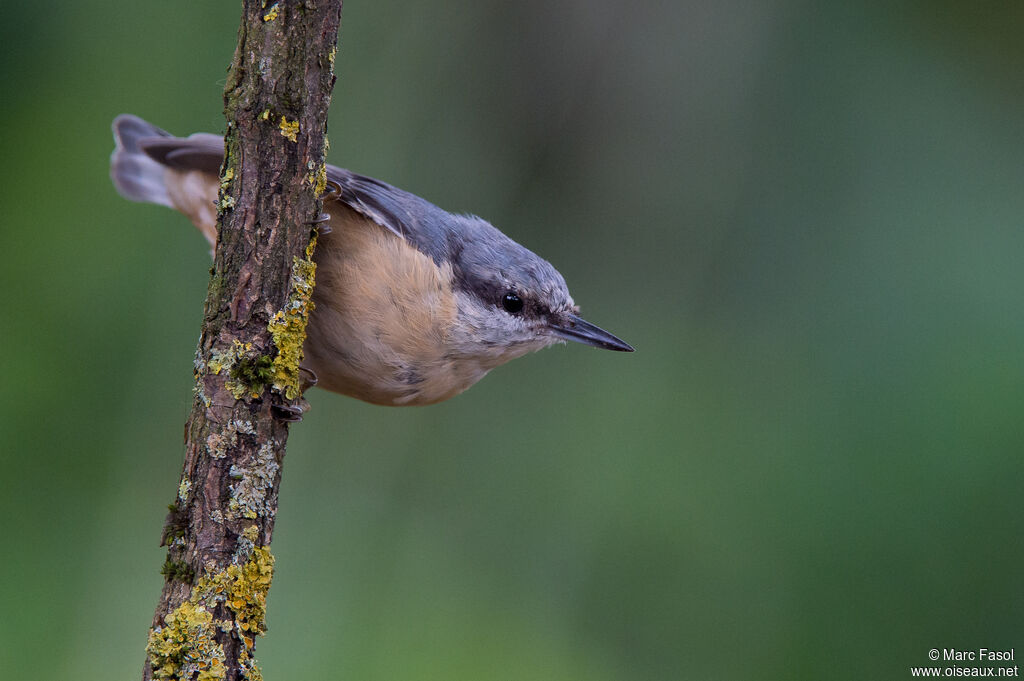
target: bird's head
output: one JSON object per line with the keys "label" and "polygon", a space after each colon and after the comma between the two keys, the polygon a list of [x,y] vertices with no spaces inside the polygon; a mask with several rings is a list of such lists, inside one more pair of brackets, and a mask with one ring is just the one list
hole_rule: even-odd
{"label": "bird's head", "polygon": [[458,311],[454,341],[462,354],[471,355],[493,367],[532,351],[568,340],[610,350],[632,352],[633,348],[622,340],[581,318],[562,275],[548,262],[509,238],[480,218],[460,216],[467,223],[458,231],[459,243],[451,245],[451,261]]}

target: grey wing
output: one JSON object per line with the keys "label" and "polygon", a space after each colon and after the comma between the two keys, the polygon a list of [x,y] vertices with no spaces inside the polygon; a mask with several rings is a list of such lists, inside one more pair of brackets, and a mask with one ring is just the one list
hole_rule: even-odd
{"label": "grey wing", "polygon": [[451,223],[458,218],[422,198],[381,181],[331,165],[326,166],[327,181],[337,186],[336,199],[363,216],[401,237],[438,263],[448,258],[450,227]]}
{"label": "grey wing", "polygon": [[[459,219],[420,197],[373,178],[357,174],[337,166],[326,165],[327,180],[337,186],[337,192],[328,198],[339,201],[378,225],[401,237],[438,263],[449,256],[449,236],[452,222]],[[114,126],[119,145],[115,155],[127,156],[124,151],[131,151],[139,157],[151,159],[161,166],[182,170],[199,170],[218,175],[223,161],[223,137],[214,134],[197,133],[185,138],[175,137],[135,116],[123,115],[116,120]],[[169,200],[163,200],[164,205],[170,205]]]}

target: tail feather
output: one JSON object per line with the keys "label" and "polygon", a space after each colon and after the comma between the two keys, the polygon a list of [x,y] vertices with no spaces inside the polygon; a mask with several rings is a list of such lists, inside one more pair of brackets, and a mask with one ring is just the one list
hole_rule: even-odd
{"label": "tail feather", "polygon": [[134,115],[122,114],[115,119],[112,125],[116,146],[111,158],[110,174],[115,187],[122,196],[133,201],[148,202],[173,207],[165,185],[165,166],[147,155],[140,146],[140,141],[162,137],[172,137],[169,133],[153,125]]}

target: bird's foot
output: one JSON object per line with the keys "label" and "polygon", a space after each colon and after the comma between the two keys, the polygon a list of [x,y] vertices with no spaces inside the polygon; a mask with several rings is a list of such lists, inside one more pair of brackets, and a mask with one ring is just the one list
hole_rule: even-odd
{"label": "bird's foot", "polygon": [[302,420],[304,413],[310,409],[310,405],[308,401],[301,397],[286,404],[278,405],[274,405],[272,408],[275,418],[281,421],[290,422],[297,422]]}

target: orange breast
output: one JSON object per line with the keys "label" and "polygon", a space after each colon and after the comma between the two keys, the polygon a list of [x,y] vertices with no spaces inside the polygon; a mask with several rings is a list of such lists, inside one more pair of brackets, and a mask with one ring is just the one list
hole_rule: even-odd
{"label": "orange breast", "polygon": [[428,404],[444,400],[466,389],[479,378],[461,375],[450,347],[452,325],[456,322],[457,312],[450,266],[440,267],[405,241],[340,204],[330,204],[331,231],[319,241],[315,256],[318,266],[314,300],[303,362],[319,376],[319,386],[377,404],[394,405]]}

